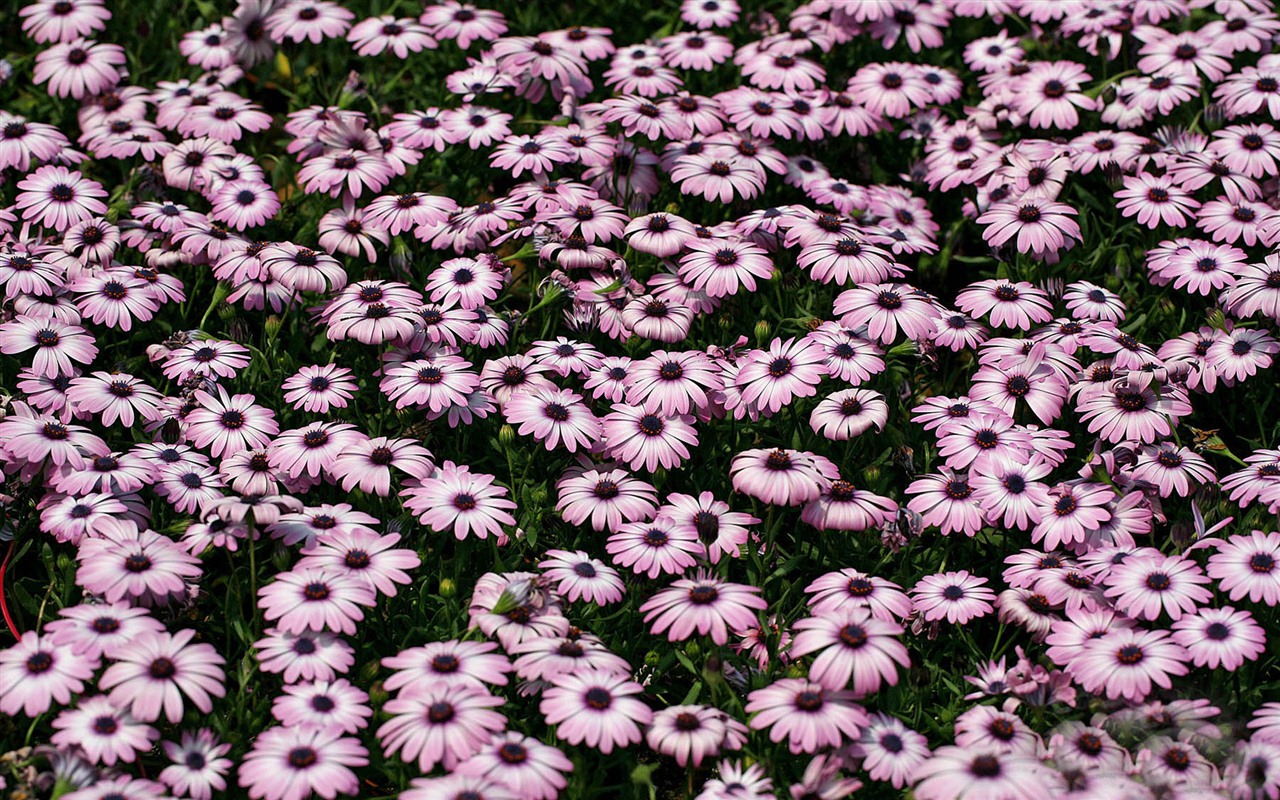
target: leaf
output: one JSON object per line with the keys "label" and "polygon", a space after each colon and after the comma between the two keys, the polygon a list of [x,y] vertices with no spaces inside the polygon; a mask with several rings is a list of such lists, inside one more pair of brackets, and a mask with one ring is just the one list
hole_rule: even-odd
{"label": "leaf", "polygon": [[703,687],[703,682],[700,680],[695,682],[680,704],[684,705],[688,705],[696,703]]}

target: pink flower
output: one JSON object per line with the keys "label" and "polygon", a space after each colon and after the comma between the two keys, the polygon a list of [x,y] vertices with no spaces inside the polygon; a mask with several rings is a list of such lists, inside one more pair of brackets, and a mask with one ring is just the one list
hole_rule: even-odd
{"label": "pink flower", "polygon": [[709,635],[714,643],[722,645],[727,643],[729,631],[743,631],[756,623],[755,611],[767,608],[767,602],[756,595],[758,588],[727,582],[701,573],[696,579],[684,579],[675,581],[670,588],[663,590],[642,605],[638,610],[645,615],[645,622],[652,622],[651,633],[658,635],[666,630],[670,641],[684,641],[696,632],[701,635]]}
{"label": "pink flower", "polygon": [[897,685],[899,666],[906,668],[911,665],[906,649],[896,637],[902,635],[902,628],[897,624],[875,617],[865,607],[847,606],[843,611],[833,616],[824,615],[801,619],[793,627],[798,631],[789,649],[790,656],[797,657],[821,651],[809,668],[809,679],[832,691],[844,690],[852,681],[852,690],[857,697],[875,692],[883,683]]}
{"label": "pink flower", "polygon": [[73,695],[84,691],[85,681],[91,680],[99,662],[97,655],[92,653],[77,653],[70,645],[57,645],[52,637],[42,637],[33,631],[26,631],[16,643],[0,652],[0,710],[9,715],[23,714],[34,719],[46,711],[55,703],[65,705],[70,703]]}
{"label": "pink flower", "polygon": [[393,716],[376,731],[384,752],[410,762],[415,760],[422,772],[431,772],[438,764],[451,771],[479,751],[492,735],[499,733],[505,728],[507,718],[493,709],[504,704],[502,699],[492,695],[478,684],[464,684],[452,686],[429,686],[408,696],[398,697],[385,704],[384,711]]}
{"label": "pink flower", "polygon": [[111,656],[117,662],[107,669],[99,683],[101,690],[111,690],[110,700],[120,708],[128,707],[134,718],[151,723],[159,718],[162,710],[167,720],[175,724],[183,718],[185,697],[200,713],[209,714],[212,709],[212,697],[224,697],[223,657],[208,643],[190,643],[196,632],[192,629],[184,629],[173,635],[167,633],[139,636]]}
{"label": "pink flower", "polygon": [[339,794],[357,794],[360,783],[351,768],[368,764],[367,752],[356,738],[342,736],[341,731],[327,731],[298,727],[273,727],[259,734],[239,765],[239,783],[254,800],[305,800],[314,793],[331,800]]}
{"label": "pink flower", "polygon": [[634,695],[642,693],[643,687],[622,673],[586,669],[556,677],[554,686],[545,691],[539,707],[548,725],[557,725],[557,735],[571,744],[585,744],[607,754],[617,747],[624,747],[642,740],[641,726],[653,722],[653,711]]}
{"label": "pink flower", "polygon": [[784,678],[749,694],[745,708],[746,712],[754,715],[749,726],[757,730],[768,728],[770,741],[779,742],[785,738],[792,753],[814,753],[827,748],[837,748],[847,741],[858,739],[862,728],[869,722],[869,717],[861,707],[852,702],[853,694],[845,691],[830,691],[817,684],[800,679]]}

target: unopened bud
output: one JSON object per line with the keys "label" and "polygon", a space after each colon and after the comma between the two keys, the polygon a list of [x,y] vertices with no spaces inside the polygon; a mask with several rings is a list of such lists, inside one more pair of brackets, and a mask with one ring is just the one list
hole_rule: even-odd
{"label": "unopened bud", "polygon": [[754,336],[757,342],[764,342],[769,336],[771,332],[771,324],[766,320],[758,320],[754,327]]}
{"label": "unopened bud", "polygon": [[498,434],[498,440],[504,447],[509,447],[515,443],[516,439],[516,430],[509,424],[503,424],[500,428]]}
{"label": "unopened bud", "polygon": [[447,599],[455,597],[457,593],[457,587],[455,581],[449,578],[442,578],[439,583],[438,595]]}
{"label": "unopened bud", "polygon": [[264,326],[268,339],[274,339],[280,331],[283,322],[279,316],[272,314],[267,317],[265,321]]}

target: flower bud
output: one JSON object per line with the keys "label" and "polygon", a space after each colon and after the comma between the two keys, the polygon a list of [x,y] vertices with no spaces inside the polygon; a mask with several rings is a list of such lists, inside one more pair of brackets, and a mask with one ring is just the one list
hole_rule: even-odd
{"label": "flower bud", "polygon": [[516,433],[514,428],[509,424],[503,424],[500,428],[498,434],[498,441],[505,447],[510,447],[516,440]]}
{"label": "flower bud", "polygon": [[267,317],[264,324],[265,331],[269,340],[274,340],[280,331],[282,324],[282,320],[278,315],[272,314]]}
{"label": "flower bud", "polygon": [[769,336],[771,332],[771,324],[766,320],[760,320],[755,324],[753,333],[757,342],[763,343]]}
{"label": "flower bud", "polygon": [[438,595],[447,599],[455,597],[457,593],[457,587],[455,581],[449,578],[441,578],[439,582]]}

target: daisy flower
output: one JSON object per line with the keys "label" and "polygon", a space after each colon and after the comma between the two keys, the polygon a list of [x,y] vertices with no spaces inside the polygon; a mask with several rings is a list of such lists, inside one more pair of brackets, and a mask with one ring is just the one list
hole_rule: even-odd
{"label": "daisy flower", "polygon": [[794,754],[817,752],[828,747],[837,748],[847,741],[859,739],[862,729],[870,722],[867,713],[852,701],[853,694],[845,691],[832,691],[802,679],[785,678],[748,694],[745,711],[753,716],[749,725],[754,730],[769,729],[769,739],[775,743],[787,738],[789,750]]}
{"label": "daisy flower", "polygon": [[482,688],[486,685],[505,686],[509,681],[507,674],[512,671],[512,665],[504,655],[495,652],[499,645],[491,642],[473,642],[445,641],[403,650],[393,657],[386,657],[381,660],[382,665],[394,671],[386,680],[384,686],[389,691],[399,690],[400,696],[409,696],[438,687],[455,688],[461,686]]}
{"label": "daisy flower", "polygon": [[872,780],[890,783],[896,789],[901,789],[907,785],[916,768],[930,756],[927,738],[906,726],[895,718],[878,712],[871,714],[859,740],[850,745],[849,754],[861,758],[861,766]]}
{"label": "daisy flower", "polygon": [[685,249],[689,252],[680,260],[679,275],[693,290],[706,293],[709,297],[718,298],[733,295],[744,288],[750,293],[757,290],[756,278],[770,279],[775,267],[765,251],[757,245],[745,240],[713,239],[698,239],[685,242]]}
{"label": "daisy flower", "polygon": [[660,467],[673,470],[690,457],[689,447],[698,445],[698,437],[693,426],[694,418],[686,414],[666,416],[645,412],[643,408],[617,403],[602,421],[602,433],[607,453],[637,470],[643,468],[652,473]]}
{"label": "daisy flower", "polygon": [[1167,689],[1171,687],[1170,676],[1187,675],[1189,655],[1185,648],[1172,639],[1169,632],[1161,630],[1150,631],[1120,628],[1086,642],[1067,665],[1067,670],[1086,691],[1115,699],[1122,698],[1136,703],[1144,700],[1150,693],[1154,684]]}
{"label": "daisy flower", "polygon": [[1273,606],[1280,604],[1280,533],[1273,532],[1267,533],[1256,530],[1247,535],[1240,534],[1234,535],[1217,545],[1216,550],[1208,559],[1207,575],[1218,581],[1219,590],[1227,593],[1232,601],[1238,601],[1246,596],[1253,602]]}
{"label": "daisy flower", "polygon": [[949,746],[937,749],[912,772],[913,787],[912,794],[922,800],[1013,800],[1020,798],[1058,795],[1065,792],[1065,781],[1060,774],[1046,766],[1030,754],[1012,753],[966,747]]}
{"label": "daisy flower", "polygon": [[873,427],[882,432],[888,420],[888,406],[881,393],[862,389],[846,389],[832,394],[822,400],[814,409],[810,417],[810,428],[832,441],[847,441],[864,433]]}
{"label": "daisy flower", "polygon": [[146,604],[165,601],[172,596],[184,594],[188,588],[187,581],[198,579],[202,572],[198,559],[185,552],[173,541],[153,531],[136,530],[113,538],[88,538],[81,543],[78,555],[79,565],[76,574],[76,583],[90,593],[102,596],[111,603],[125,599]]}
{"label": "daisy flower", "polygon": [[986,226],[983,232],[984,239],[994,247],[999,247],[1013,240],[1019,253],[1051,254],[1074,245],[1083,238],[1078,224],[1073,218],[1079,212],[1066,204],[1044,199],[1024,198],[1017,202],[995,203],[975,221]]}
{"label": "daisy flower", "polygon": [[1136,217],[1138,223],[1154,229],[1162,223],[1174,227],[1183,227],[1200,206],[1184,189],[1168,177],[1156,177],[1146,172],[1133,176],[1125,176],[1123,183],[1123,188],[1114,195],[1118,199],[1117,207],[1125,217]]}
{"label": "daisy flower", "polygon": [[277,436],[268,446],[269,458],[273,467],[284,472],[291,478],[297,478],[305,474],[313,478],[317,477],[332,464],[337,455],[349,448],[356,439],[353,425],[346,423],[316,423],[302,428],[292,429]]}
{"label": "daisy flower", "polygon": [[781,448],[772,450],[764,449],[747,450],[733,457],[730,466],[731,481],[735,489],[771,505],[801,505],[817,498],[827,484],[838,476],[833,465],[825,458],[809,453]]}
{"label": "daisy flower", "polygon": [[159,738],[159,732],[150,726],[136,720],[103,695],[81,698],[76,708],[63,711],[52,722],[56,731],[49,739],[56,747],[79,747],[91,762],[111,767],[117,763],[132,763],[142,753],[151,749],[153,742]]}
{"label": "daisy flower", "polygon": [[993,609],[991,602],[995,600],[995,594],[984,585],[988,583],[987,578],[971,575],[967,570],[961,570],[925,576],[911,589],[913,609],[921,615],[926,622],[934,622],[945,619],[952,624],[965,624],[973,619],[989,614]]}
{"label": "daisy flower", "polygon": [[515,526],[516,520],[509,512],[518,506],[508,498],[507,488],[494,485],[494,476],[471,472],[468,467],[455,465],[451,460],[443,463],[438,473],[401,492],[406,507],[416,515],[420,521],[438,531],[451,530],[460,541],[473,534],[482,539],[492,536],[500,540],[504,538],[503,525]]}
{"label": "daisy flower", "polygon": [[546,552],[547,559],[537,565],[548,577],[557,582],[557,592],[571,602],[582,600],[600,605],[607,605],[621,601],[626,588],[615,570],[583,551],[569,551],[553,549]]}
{"label": "daisy flower", "polygon": [[93,41],[85,38],[73,38],[55,44],[39,52],[36,58],[31,81],[36,84],[48,83],[48,91],[51,96],[64,98],[69,96],[76,99],[100,94],[119,83],[122,77],[121,67],[126,61],[124,50],[119,45]]}
{"label": "daisy flower", "polygon": [[36,0],[21,8],[18,15],[23,17],[22,30],[36,42],[41,44],[63,42],[90,35],[105,28],[105,24],[112,16],[111,12],[103,6],[102,0]]}
{"label": "daisy flower", "polygon": [[607,539],[606,550],[614,563],[622,567],[628,567],[638,574],[646,574],[651,580],[661,574],[678,575],[698,563],[698,558],[706,555],[706,549],[694,531],[675,528],[665,517],[651,523],[637,522],[623,524]]}
{"label": "daisy flower", "polygon": [[719,755],[723,749],[739,749],[748,732],[746,726],[719,709],[700,705],[677,705],[665,708],[654,715],[652,724],[646,734],[646,741],[653,750],[675,759],[680,766],[699,766],[705,759]]}
{"label": "daisy flower", "polygon": [[1228,671],[1235,671],[1247,660],[1256,660],[1265,649],[1266,637],[1262,628],[1248,611],[1227,606],[1217,609],[1202,608],[1194,615],[1186,615],[1173,624],[1173,640],[1186,648],[1195,666],[1216,669],[1220,666]]}
{"label": "daisy flower", "polygon": [[500,783],[523,800],[554,800],[568,784],[565,774],[574,770],[574,765],[559,749],[514,731],[497,734],[475,755],[459,765],[457,774],[466,777],[487,778]]}
{"label": "daisy flower", "polygon": [[299,727],[272,727],[258,734],[249,752],[243,758],[238,767],[239,784],[255,800],[305,800],[314,793],[331,800],[339,794],[356,794],[359,790],[359,781],[351,768],[368,765],[367,752],[357,739],[343,736],[338,730],[322,730]]}
{"label": "daisy flower", "polygon": [[643,692],[643,687],[624,674],[607,671],[586,669],[556,677],[554,686],[544,691],[539,707],[547,723],[556,726],[556,735],[571,744],[585,744],[605,754],[642,740],[641,726],[649,726],[654,716],[650,708],[634,696]]}
{"label": "daisy flower", "polygon": [[299,681],[332,680],[340,673],[346,673],[354,663],[354,649],[343,640],[330,633],[309,631],[298,634],[292,634],[269,627],[264,638],[254,643],[261,672],[283,674],[284,683],[291,684]]}
{"label": "daisy flower", "polygon": [[162,395],[140,379],[125,373],[111,373],[96,371],[90,375],[72,379],[67,390],[67,398],[79,411],[98,415],[103,426],[112,426],[117,422],[126,427],[132,427],[138,416],[149,422],[157,422],[163,419],[163,414],[159,407]]}
{"label": "daisy flower", "polygon": [[755,611],[767,608],[767,602],[757,595],[759,588],[729,582],[701,573],[696,579],[683,579],[675,581],[670,588],[661,591],[641,606],[638,611],[645,614],[645,623],[652,623],[651,634],[658,635],[666,631],[670,641],[684,641],[696,632],[701,635],[709,635],[715,644],[726,645],[729,632],[745,630],[757,622]]}
{"label": "daisy flower", "polygon": [[835,616],[808,617],[797,622],[793,627],[798,631],[789,649],[789,654],[796,658],[815,652],[820,652],[809,668],[809,679],[832,691],[842,690],[852,682],[852,690],[857,697],[875,692],[882,684],[897,685],[899,667],[907,668],[911,665],[906,649],[896,638],[902,634],[902,628],[897,624],[875,617],[865,607],[847,606]]}
{"label": "daisy flower", "polygon": [[100,183],[86,178],[79,172],[55,165],[44,165],[18,182],[17,208],[25,220],[63,233],[75,225],[105,214],[108,208],[100,198],[105,198],[107,193]]}
{"label": "daisy flower", "polygon": [[162,769],[158,779],[176,794],[189,797],[193,800],[211,800],[215,792],[226,791],[225,776],[234,764],[227,756],[231,749],[231,744],[221,743],[211,731],[202,727],[194,732],[183,731],[180,743],[165,741],[160,744],[171,764]]}
{"label": "daisy flower", "polygon": [[652,518],[657,509],[656,491],[651,485],[631,476],[622,469],[590,469],[579,473],[570,471],[557,482],[558,498],[556,506],[567,523],[578,525],[590,520],[591,527],[597,531],[605,530],[618,531],[625,522],[633,522]]}
{"label": "daisy flower", "polygon": [[212,711],[212,698],[225,696],[225,677],[221,666],[225,661],[210,644],[191,642],[196,630],[184,629],[175,634],[164,633],[140,636],[112,655],[115,663],[106,670],[98,685],[103,690],[110,690],[110,700],[120,708],[128,707],[134,718],[147,722],[157,721],[163,709],[166,720],[176,724],[183,718],[185,697],[200,713],[207,714]]}
{"label": "daisy flower", "polygon": [[323,569],[297,568],[291,571],[278,574],[275,581],[259,590],[259,604],[265,620],[275,623],[283,632],[299,634],[309,631],[332,631],[350,635],[356,632],[358,622],[365,618],[361,606],[372,607],[376,600],[374,591],[364,582],[353,576]]}
{"label": "daisy flower", "polygon": [[518,432],[523,435],[530,435],[542,442],[547,450],[553,450],[561,444],[571,453],[580,448],[589,450],[601,437],[604,431],[601,423],[584,403],[581,396],[569,390],[536,388],[516,393],[503,406],[503,414],[510,424],[519,425]]}
{"label": "daisy flower", "polygon": [[65,705],[71,702],[72,696],[83,692],[86,681],[91,680],[99,663],[98,657],[90,652],[78,652],[69,644],[58,644],[54,636],[41,636],[33,631],[25,631],[16,643],[0,652],[0,711],[15,716],[20,713],[33,719],[47,711],[54,703]]}
{"label": "daisy flower", "polygon": [[164,632],[164,625],[149,615],[148,610],[123,603],[82,604],[59,610],[59,619],[46,624],[45,631],[53,644],[60,647],[68,647],[90,660],[113,653],[117,649],[147,634]]}
{"label": "daisy flower", "polygon": [[493,709],[504,704],[504,699],[492,695],[477,683],[451,686],[431,686],[407,696],[400,696],[386,703],[383,709],[391,718],[379,727],[377,735],[384,753],[411,763],[416,760],[420,770],[430,773],[438,764],[451,771],[479,751],[492,735],[504,730],[507,718]]}
{"label": "daisy flower", "polygon": [[242,451],[266,448],[279,431],[274,412],[255,403],[256,397],[250,394],[229,395],[224,387],[217,386],[217,396],[205,391],[197,391],[195,395],[197,407],[188,413],[185,419],[188,438],[195,447],[207,448],[213,457],[229,456]]}
{"label": "daisy flower", "polygon": [[626,660],[614,654],[595,636],[572,628],[562,637],[542,637],[530,639],[513,646],[512,654],[517,656],[514,666],[518,675],[527,680],[554,681],[558,676],[575,673],[581,670],[611,672],[623,675],[630,675],[632,670]]}

